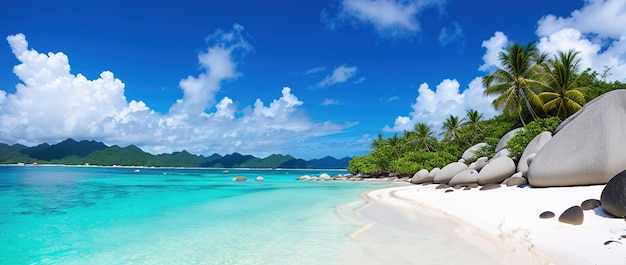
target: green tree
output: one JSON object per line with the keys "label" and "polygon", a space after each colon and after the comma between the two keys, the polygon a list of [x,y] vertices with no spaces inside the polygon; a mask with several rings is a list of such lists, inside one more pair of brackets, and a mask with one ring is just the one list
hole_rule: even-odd
{"label": "green tree", "polygon": [[577,76],[578,67],[580,60],[577,56],[579,52],[572,50],[565,52],[559,52],[554,61],[549,64],[545,64],[546,73],[546,78],[549,88],[538,94],[543,102],[543,109],[551,116],[556,116],[563,120],[577,111],[581,109],[586,102],[583,92],[586,87],[575,87]]}
{"label": "green tree", "polygon": [[424,123],[418,123],[414,126],[415,130],[414,137],[411,142],[414,146],[423,147],[427,151],[431,152],[435,151],[438,142],[433,131],[430,126]]}
{"label": "green tree", "polygon": [[526,109],[534,120],[538,118],[534,110],[534,106],[542,106],[542,102],[538,96],[539,90],[546,85],[537,79],[541,70],[537,65],[545,61],[546,55],[539,53],[535,43],[531,42],[524,46],[516,42],[506,48],[506,52],[500,52],[498,57],[502,66],[493,73],[482,78],[483,85],[486,87],[484,94],[488,96],[495,95],[498,97],[492,103],[495,108],[506,113],[517,113],[523,125],[525,125],[525,121],[522,117],[522,110]]}
{"label": "green tree", "polygon": [[467,110],[465,120],[463,124],[462,125],[470,128],[479,133],[482,132],[481,125],[480,121],[481,122],[483,118],[484,115],[480,113],[476,110],[470,109],[471,110]]}
{"label": "green tree", "polygon": [[451,140],[457,140],[462,126],[463,120],[459,120],[458,116],[450,115],[443,123],[442,128],[443,132],[441,133],[444,135],[444,139]]}

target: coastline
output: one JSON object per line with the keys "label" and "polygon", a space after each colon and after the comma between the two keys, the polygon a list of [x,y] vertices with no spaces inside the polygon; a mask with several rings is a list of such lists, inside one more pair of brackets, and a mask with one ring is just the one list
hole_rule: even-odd
{"label": "coastline", "polygon": [[[556,188],[506,187],[483,191],[476,189],[447,191],[434,188],[438,185],[425,185],[404,185],[372,190],[361,195],[365,200],[360,207],[337,207],[338,214],[349,221],[360,222],[362,228],[349,235],[363,247],[365,253],[352,258],[371,264],[393,261],[397,264],[605,264],[626,264],[626,231],[626,222],[620,218],[611,218],[600,208],[584,211],[584,221],[580,226],[558,222],[559,215],[568,208],[588,199],[599,198],[604,185]],[[425,230],[435,233],[441,242],[432,242],[431,247],[424,247],[419,244]],[[549,219],[540,219],[539,215],[545,211],[552,211],[557,215]],[[457,261],[454,255],[463,255],[462,260]],[[434,257],[423,254],[434,251]],[[438,257],[446,261],[433,259]],[[435,244],[446,244],[443,247]]]}

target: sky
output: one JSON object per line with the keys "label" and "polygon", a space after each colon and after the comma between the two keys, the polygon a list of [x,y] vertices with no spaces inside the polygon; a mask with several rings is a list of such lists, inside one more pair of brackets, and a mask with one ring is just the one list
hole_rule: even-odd
{"label": "sky", "polygon": [[363,155],[371,151],[369,144],[381,134],[386,137],[412,130],[416,122],[426,123],[439,133],[442,123],[448,115],[464,116],[467,110],[476,109],[487,118],[500,114],[491,107],[492,98],[484,96],[480,78],[498,68],[497,54],[510,43],[536,41],[540,50],[552,54],[570,49],[580,50],[581,70],[591,68],[600,73],[609,68],[607,81],[626,81],[626,0],[529,0],[505,5],[495,0],[353,0],[257,1],[241,0],[219,1],[108,1],[104,2],[8,0],[0,4],[0,35],[5,42],[0,42],[0,142],[33,146],[44,142],[53,144],[68,138],[101,141],[108,145],[137,145],[145,151],[156,154],[185,150],[200,155],[240,153],[263,157],[273,154],[287,154],[306,159]]}

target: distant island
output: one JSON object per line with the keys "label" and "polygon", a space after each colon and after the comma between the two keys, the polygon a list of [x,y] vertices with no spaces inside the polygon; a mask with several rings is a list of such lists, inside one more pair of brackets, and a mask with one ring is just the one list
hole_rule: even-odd
{"label": "distant island", "polygon": [[21,163],[34,164],[92,165],[97,166],[135,166],[158,167],[195,167],[218,168],[292,168],[315,169],[345,169],[352,157],[347,157],[339,159],[329,156],[319,159],[306,160],[297,158],[290,155],[273,154],[265,158],[258,158],[251,155],[243,155],[235,152],[224,156],[215,153],[208,157],[192,154],[185,150],[168,154],[161,154],[155,155],[145,152],[135,145],[123,147],[116,145],[108,146],[101,142],[84,140],[80,142],[70,138],[53,145],[45,143],[33,147],[29,147],[19,144],[11,145],[0,143],[0,164],[17,164]]}

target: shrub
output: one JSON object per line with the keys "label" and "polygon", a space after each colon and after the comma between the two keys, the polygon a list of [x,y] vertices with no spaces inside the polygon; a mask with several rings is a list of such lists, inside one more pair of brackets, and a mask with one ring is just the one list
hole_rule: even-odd
{"label": "shrub", "polygon": [[524,128],[524,130],[517,131],[512,138],[507,141],[507,146],[510,151],[510,156],[512,157],[519,158],[530,141],[539,134],[545,131],[553,132],[556,128],[562,121],[557,117],[549,117],[551,118],[538,119],[534,121],[527,124]]}

